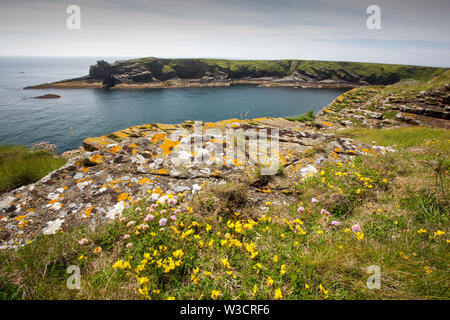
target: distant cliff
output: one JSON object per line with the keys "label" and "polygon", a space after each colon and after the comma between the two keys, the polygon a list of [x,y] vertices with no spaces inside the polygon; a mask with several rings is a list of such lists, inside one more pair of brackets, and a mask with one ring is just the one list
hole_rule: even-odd
{"label": "distant cliff", "polygon": [[87,76],[34,86],[26,88],[84,87],[125,88],[189,87],[218,86],[226,86],[234,84],[247,83],[257,84],[263,86],[337,87],[348,87],[364,85],[383,85],[395,83],[403,79],[427,80],[441,70],[438,68],[398,65],[350,62],[341,62],[298,60],[232,60],[210,59],[166,59],[150,57],[109,63],[102,60],[91,66]]}

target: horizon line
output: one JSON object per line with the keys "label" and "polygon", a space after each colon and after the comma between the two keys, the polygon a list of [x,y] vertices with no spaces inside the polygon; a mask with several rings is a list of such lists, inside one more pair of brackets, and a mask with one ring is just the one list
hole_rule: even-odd
{"label": "horizon line", "polygon": [[311,59],[289,58],[264,59],[246,58],[213,57],[179,57],[171,56],[167,57],[145,56],[130,56],[88,55],[66,55],[62,56],[56,55],[8,55],[0,54],[0,57],[21,58],[86,58],[120,58],[129,60],[134,59],[148,58],[167,59],[209,59],[220,60],[255,61],[271,61],[288,60],[311,61],[336,62],[358,63],[381,64],[392,65],[413,66],[435,68],[443,68],[445,69],[450,68],[450,66],[435,66],[415,64],[404,64],[383,62],[361,61],[339,60],[323,60]]}

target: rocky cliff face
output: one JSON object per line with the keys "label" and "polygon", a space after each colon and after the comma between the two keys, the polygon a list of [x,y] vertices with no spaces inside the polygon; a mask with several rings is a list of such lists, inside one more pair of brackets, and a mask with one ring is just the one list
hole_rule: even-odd
{"label": "rocky cliff face", "polygon": [[[312,87],[331,86],[344,86],[348,87],[372,84],[386,85],[394,83],[406,78],[427,78],[436,73],[439,69],[424,67],[363,63],[290,60],[229,60],[207,59],[177,59],[144,58],[110,63],[102,60],[91,66],[88,75],[81,78],[71,79],[51,84],[47,84],[47,87],[70,87],[95,86],[109,88],[167,87],[204,86],[227,85],[238,83],[250,83],[265,86],[308,86]],[[33,88],[46,86],[42,85]]]}

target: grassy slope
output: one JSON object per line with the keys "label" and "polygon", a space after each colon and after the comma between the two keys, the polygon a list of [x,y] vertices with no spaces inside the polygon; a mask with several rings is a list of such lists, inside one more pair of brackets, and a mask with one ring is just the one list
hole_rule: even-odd
{"label": "grassy slope", "polygon": [[249,72],[258,73],[262,75],[272,75],[281,76],[288,75],[296,71],[318,77],[322,75],[335,75],[339,77],[343,77],[349,75],[359,78],[372,76],[377,78],[391,74],[398,74],[398,80],[403,79],[412,79],[416,80],[427,81],[433,76],[443,71],[443,69],[437,68],[402,65],[350,62],[317,61],[311,60],[236,60],[214,59],[163,59],[150,57],[131,60],[134,62],[143,63],[148,63],[158,61],[164,65],[163,70],[166,74],[175,71],[178,67],[184,69],[186,66],[194,63],[193,68],[205,68],[212,71],[220,70],[237,75],[241,73]]}
{"label": "grassy slope", "polygon": [[[168,205],[159,205],[147,231],[138,230],[136,226],[143,222],[148,204],[145,200],[126,211],[124,224],[118,221],[95,232],[80,228],[51,236],[41,237],[18,251],[0,251],[0,295],[4,298],[52,299],[81,298],[111,299],[116,298],[187,299],[211,299],[212,290],[220,291],[219,298],[242,299],[274,299],[278,288],[285,299],[448,299],[448,234],[449,230],[448,199],[449,182],[448,167],[436,171],[449,155],[450,134],[448,130],[424,128],[401,128],[388,130],[360,129],[344,131],[343,135],[369,142],[375,140],[381,144],[397,144],[398,152],[381,156],[360,156],[352,163],[326,163],[317,176],[298,183],[298,202],[287,206],[277,207],[267,204],[270,209],[264,217],[254,217],[222,213],[218,217],[208,214],[208,206],[232,206],[246,185],[226,185],[213,192],[221,200],[215,204],[210,192],[203,193],[203,204],[194,207],[191,213],[184,213],[176,224],[172,223],[160,230],[158,220],[169,215],[161,212]],[[67,290],[66,285],[66,267],[72,264],[80,265],[82,278],[81,290]],[[381,269],[381,290],[369,290],[366,286],[367,274],[366,267],[377,264]],[[130,263],[130,268],[114,268],[113,264],[120,260]],[[76,241],[86,236],[91,242],[86,246],[80,246]],[[354,223],[361,225],[361,233],[357,234],[349,230]],[[320,214],[322,207],[332,213],[328,218]],[[335,228],[330,225],[331,220],[338,220],[341,224]],[[296,209],[300,205],[306,208],[305,213],[299,214]],[[128,221],[137,221],[135,226],[126,227]],[[102,253],[94,254],[95,247],[102,247]],[[123,240],[123,234],[131,234],[130,240]],[[310,201],[314,196],[320,201],[315,204]],[[133,243],[131,250],[124,247],[127,243]],[[442,180],[436,179],[438,173]]]}
{"label": "grassy slope", "polygon": [[55,156],[53,154],[40,150],[33,151],[22,146],[0,146],[0,192],[8,191],[21,186],[38,181],[40,179],[50,172],[60,167],[65,164],[66,160]]}

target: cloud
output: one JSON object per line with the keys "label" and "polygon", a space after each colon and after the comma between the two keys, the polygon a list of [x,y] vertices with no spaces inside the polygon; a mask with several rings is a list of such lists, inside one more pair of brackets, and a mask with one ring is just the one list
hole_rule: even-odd
{"label": "cloud", "polygon": [[[450,66],[449,51],[450,42],[447,33],[450,28],[450,21],[447,17],[450,7],[450,2],[446,0],[414,1],[396,0],[378,0],[377,4],[381,7],[382,30],[369,31],[366,27],[366,8],[373,0],[276,0],[150,0],[72,0],[50,1],[22,0],[3,0],[0,15],[0,55],[37,55],[132,56],[222,57],[245,58],[288,58],[363,61]],[[71,4],[80,5],[82,12],[82,30],[71,31],[66,29],[66,7]]]}

